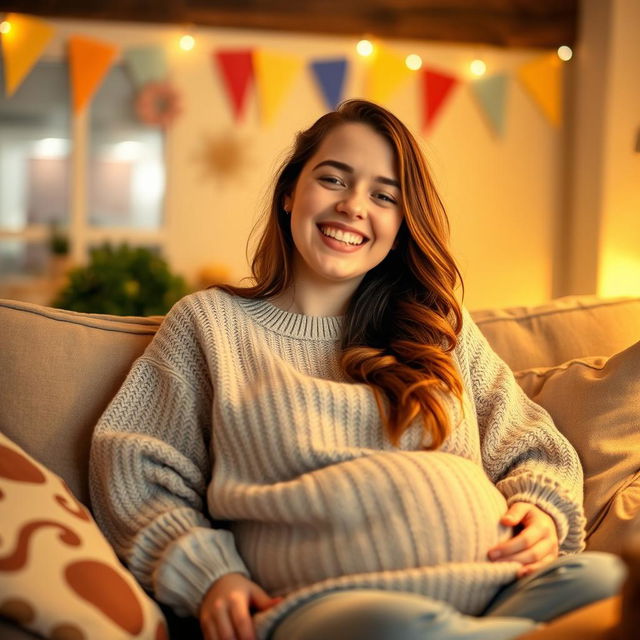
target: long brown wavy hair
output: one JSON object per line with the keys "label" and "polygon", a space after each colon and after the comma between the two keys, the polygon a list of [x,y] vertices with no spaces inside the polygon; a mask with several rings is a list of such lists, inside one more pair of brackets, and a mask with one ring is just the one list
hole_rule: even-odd
{"label": "long brown wavy hair", "polygon": [[278,170],[270,206],[258,225],[264,224],[252,261],[254,285],[249,287],[218,285],[221,289],[246,298],[268,298],[280,294],[292,285],[294,248],[289,217],[284,211],[284,197],[293,192],[298,178],[305,164],[313,156],[328,133],[344,123],[364,123],[386,139],[394,150],[396,170],[400,185],[403,220],[394,247],[381,263],[367,273],[352,297],[346,312],[340,364],[351,379],[372,387],[389,440],[395,445],[417,416],[421,416],[428,449],[437,449],[451,430],[440,392],[450,392],[461,401],[462,383],[452,357],[462,323],[461,310],[453,292],[463,280],[448,247],[449,225],[443,204],[436,190],[424,157],[415,139],[405,125],[389,111],[371,102],[353,99],[345,101],[335,110],[320,117],[311,127],[297,135],[293,149]]}

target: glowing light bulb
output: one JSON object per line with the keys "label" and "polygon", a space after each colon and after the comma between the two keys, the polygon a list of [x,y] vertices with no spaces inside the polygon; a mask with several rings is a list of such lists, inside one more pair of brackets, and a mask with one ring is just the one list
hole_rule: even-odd
{"label": "glowing light bulb", "polygon": [[405,58],[405,63],[408,68],[412,70],[419,70],[422,66],[423,62],[420,56],[416,54],[410,54]]}
{"label": "glowing light bulb", "polygon": [[191,51],[195,46],[195,38],[190,35],[183,35],[180,39],[179,44],[180,48],[185,51]]}
{"label": "glowing light bulb", "polygon": [[0,22],[0,33],[4,34],[8,34],[11,30],[12,26],[10,22],[5,20],[5,21]]}
{"label": "glowing light bulb", "polygon": [[357,53],[362,56],[369,56],[373,53],[374,47],[372,43],[368,40],[364,39],[358,42],[356,46]]}
{"label": "glowing light bulb", "polygon": [[484,61],[480,59],[476,59],[471,62],[470,67],[471,72],[473,75],[480,76],[484,75],[486,71],[486,65]]}
{"label": "glowing light bulb", "polygon": [[572,58],[573,54],[572,50],[569,46],[563,45],[558,48],[557,53],[558,57],[563,61],[568,61]]}

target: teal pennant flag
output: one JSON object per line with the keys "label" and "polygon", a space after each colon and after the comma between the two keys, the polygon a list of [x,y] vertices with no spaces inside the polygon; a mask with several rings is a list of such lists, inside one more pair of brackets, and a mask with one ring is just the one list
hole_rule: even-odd
{"label": "teal pennant flag", "polygon": [[342,99],[347,66],[347,58],[337,58],[326,60],[317,60],[310,63],[311,68],[322,93],[323,98],[330,109],[335,109]]}
{"label": "teal pennant flag", "polygon": [[167,72],[167,68],[165,52],[163,48],[158,46],[147,46],[141,47],[129,48],[123,52],[123,57],[126,63],[134,84],[137,87],[141,87],[151,82],[161,82],[166,80]]}
{"label": "teal pennant flag", "polygon": [[502,137],[504,135],[506,116],[506,109],[507,87],[508,78],[506,74],[498,74],[471,82],[471,87],[482,111],[486,117],[490,126],[496,134]]}

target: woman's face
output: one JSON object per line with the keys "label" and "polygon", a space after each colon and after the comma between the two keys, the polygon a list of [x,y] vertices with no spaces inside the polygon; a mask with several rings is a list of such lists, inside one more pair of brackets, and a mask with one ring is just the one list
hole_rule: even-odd
{"label": "woman's face", "polygon": [[392,248],[402,221],[399,181],[395,171],[394,151],[388,141],[367,125],[359,123],[346,123],[332,130],[303,168],[292,194],[286,196],[284,204],[291,216],[291,229],[296,251],[294,261],[294,277],[303,274],[319,283],[350,282],[355,290],[366,273],[380,263]]}

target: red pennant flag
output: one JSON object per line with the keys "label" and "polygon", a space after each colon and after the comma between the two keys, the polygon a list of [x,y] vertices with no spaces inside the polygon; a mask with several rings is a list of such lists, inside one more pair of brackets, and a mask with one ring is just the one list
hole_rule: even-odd
{"label": "red pennant flag", "polygon": [[254,77],[253,56],[252,50],[222,50],[216,52],[214,55],[223,78],[231,101],[234,114],[236,121],[240,119],[242,115],[246,101],[247,90]]}
{"label": "red pennant flag", "polygon": [[450,95],[451,91],[458,83],[457,78],[446,74],[430,70],[425,70],[422,75],[423,85],[423,98],[424,118],[425,128],[430,129],[442,107]]}

